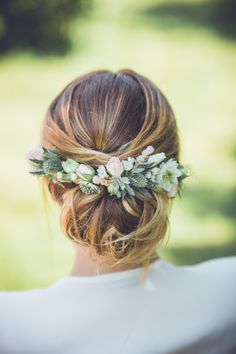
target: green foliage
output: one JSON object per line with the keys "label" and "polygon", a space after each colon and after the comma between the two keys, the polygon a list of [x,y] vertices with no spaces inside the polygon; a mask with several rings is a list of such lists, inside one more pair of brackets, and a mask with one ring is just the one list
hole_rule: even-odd
{"label": "green foliage", "polygon": [[46,174],[51,174],[61,171],[62,168],[61,161],[58,159],[51,160],[53,159],[44,161],[43,165],[43,169]]}
{"label": "green foliage", "polygon": [[71,20],[83,14],[90,1],[76,0],[16,0],[0,0],[0,52],[4,52],[11,49],[31,49],[40,53],[51,53],[64,54],[70,49],[71,43],[69,33]]}

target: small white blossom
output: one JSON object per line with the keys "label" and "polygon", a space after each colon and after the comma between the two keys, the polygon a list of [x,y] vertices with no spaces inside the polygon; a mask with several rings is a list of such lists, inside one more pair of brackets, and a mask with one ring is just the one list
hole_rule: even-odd
{"label": "small white blossom", "polygon": [[140,163],[141,163],[145,161],[145,157],[141,155],[140,155],[135,159]]}
{"label": "small white blossom", "polygon": [[142,156],[146,157],[152,154],[155,150],[150,144],[146,149],[143,150],[142,155]]}
{"label": "small white blossom", "polygon": [[100,184],[100,177],[96,175],[94,177],[93,175],[92,182],[95,184]]}
{"label": "small white blossom", "polygon": [[39,145],[37,145],[28,151],[25,156],[27,160],[28,159],[29,161],[29,159],[33,159],[42,160],[43,156],[43,151],[42,146],[38,144]]}
{"label": "small white blossom", "polygon": [[133,157],[128,157],[128,159],[127,160],[132,163],[134,163],[135,162],[135,158]]}
{"label": "small white blossom", "polygon": [[178,177],[182,176],[181,175],[181,171],[178,168],[178,164],[175,160],[171,158],[166,162],[161,164],[159,170],[158,174],[156,177],[156,181],[161,188],[168,192],[170,192],[173,186],[173,184],[178,184]]}
{"label": "small white blossom", "polygon": [[106,165],[107,171],[113,176],[120,176],[121,174],[124,170],[123,164],[122,163],[118,157],[112,157],[108,162]]}
{"label": "small white blossom", "polygon": [[95,171],[94,168],[88,165],[82,164],[80,164],[78,168],[76,170],[76,174],[82,179],[87,181],[91,181],[94,175],[95,175]]}
{"label": "small white blossom", "polygon": [[92,182],[95,184],[100,184],[106,186],[108,185],[108,180],[104,178],[98,177],[100,176],[95,175],[94,177],[93,175]]}
{"label": "small white blossom", "polygon": [[103,178],[101,178],[100,181],[101,185],[108,186],[108,182],[109,183],[107,179]]}
{"label": "small white blossom", "polygon": [[98,176],[101,178],[104,178],[108,176],[107,173],[106,169],[104,165],[100,165],[97,169]]}
{"label": "small white blossom", "polygon": [[128,158],[127,160],[123,160],[122,162],[125,170],[128,171],[130,171],[133,167],[133,163],[134,165],[135,159],[132,157],[128,157]]}

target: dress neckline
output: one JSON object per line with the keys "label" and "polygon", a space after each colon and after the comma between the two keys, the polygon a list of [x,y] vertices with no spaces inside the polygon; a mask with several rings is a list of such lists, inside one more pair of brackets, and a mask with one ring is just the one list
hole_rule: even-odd
{"label": "dress neckline", "polygon": [[[143,271],[143,266],[135,268],[119,271],[94,275],[85,276],[71,275],[67,275],[63,278],[56,282],[56,284],[61,283],[87,284],[108,283],[112,283],[118,281],[122,281],[137,280]],[[148,272],[148,274],[151,270],[160,268],[168,263],[167,261],[161,258],[158,258],[150,263]]]}

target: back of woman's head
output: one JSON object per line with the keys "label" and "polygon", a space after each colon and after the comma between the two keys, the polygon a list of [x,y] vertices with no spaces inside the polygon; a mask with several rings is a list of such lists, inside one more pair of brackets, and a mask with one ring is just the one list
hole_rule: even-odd
{"label": "back of woman's head", "polygon": [[[121,160],[139,155],[143,149],[150,145],[154,147],[155,153],[164,152],[168,158],[179,160],[179,142],[175,117],[169,103],[163,94],[151,81],[131,70],[121,70],[116,73],[108,71],[96,71],[80,77],[68,84],[49,106],[41,132],[41,144],[48,148],[54,148],[62,155],[95,167],[107,163],[112,156],[116,156]],[[61,226],[68,237],[75,242],[91,247],[98,256],[105,256],[111,265],[120,264],[132,266],[145,265],[152,259],[158,244],[162,241],[167,231],[168,221],[169,199],[165,193],[152,191],[152,198],[136,192],[135,197],[135,203],[128,195],[123,199],[119,199],[115,196],[110,196],[105,187],[100,194],[86,194],[81,191],[78,184],[70,183],[65,188],[43,177],[54,199],[61,207]]]}

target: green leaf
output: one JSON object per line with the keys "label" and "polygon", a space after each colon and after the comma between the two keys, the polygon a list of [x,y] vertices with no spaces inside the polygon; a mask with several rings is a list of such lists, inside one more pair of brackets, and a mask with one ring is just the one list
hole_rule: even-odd
{"label": "green leaf", "polygon": [[129,195],[131,200],[132,200],[133,204],[137,205],[137,203],[135,199],[132,195]]}
{"label": "green leaf", "polygon": [[144,165],[144,163],[140,164],[140,167],[144,166],[144,170],[145,170],[149,169],[158,165],[156,162],[147,163],[149,162],[145,163]]}
{"label": "green leaf", "polygon": [[43,165],[43,169],[45,173],[49,174],[61,171],[62,169],[61,161],[57,159],[49,159],[51,160],[44,161]]}
{"label": "green leaf", "polygon": [[157,165],[164,161],[166,158],[166,157],[165,153],[161,152],[163,153],[157,153],[149,156],[147,162],[148,163],[155,163]]}
{"label": "green leaf", "polygon": [[127,191],[126,190],[122,190],[121,193],[122,199],[124,199],[125,195],[126,197]]}
{"label": "green leaf", "polygon": [[33,175],[43,175],[44,173],[44,171],[42,170],[38,170],[40,171],[30,171],[29,173]]}
{"label": "green leaf", "polygon": [[132,173],[136,174],[137,173],[143,172],[145,169],[146,168],[138,167],[137,168],[133,168],[132,171]]}
{"label": "green leaf", "polygon": [[135,193],[132,187],[130,187],[127,183],[126,188],[126,189],[130,196],[131,195],[135,195]]}
{"label": "green leaf", "polygon": [[43,160],[39,160],[34,158],[32,159],[28,159],[31,161],[36,164],[39,164],[41,166],[43,164]]}
{"label": "green leaf", "polygon": [[47,149],[44,153],[44,156],[48,159],[53,160],[51,159],[55,159],[59,160],[59,155],[53,151],[48,149],[48,151]]}
{"label": "green leaf", "polygon": [[136,188],[137,191],[146,197],[151,198],[153,197],[151,193],[146,189],[142,188]]}
{"label": "green leaf", "polygon": [[119,198],[121,198],[122,195],[120,190],[118,190],[116,196]]}

